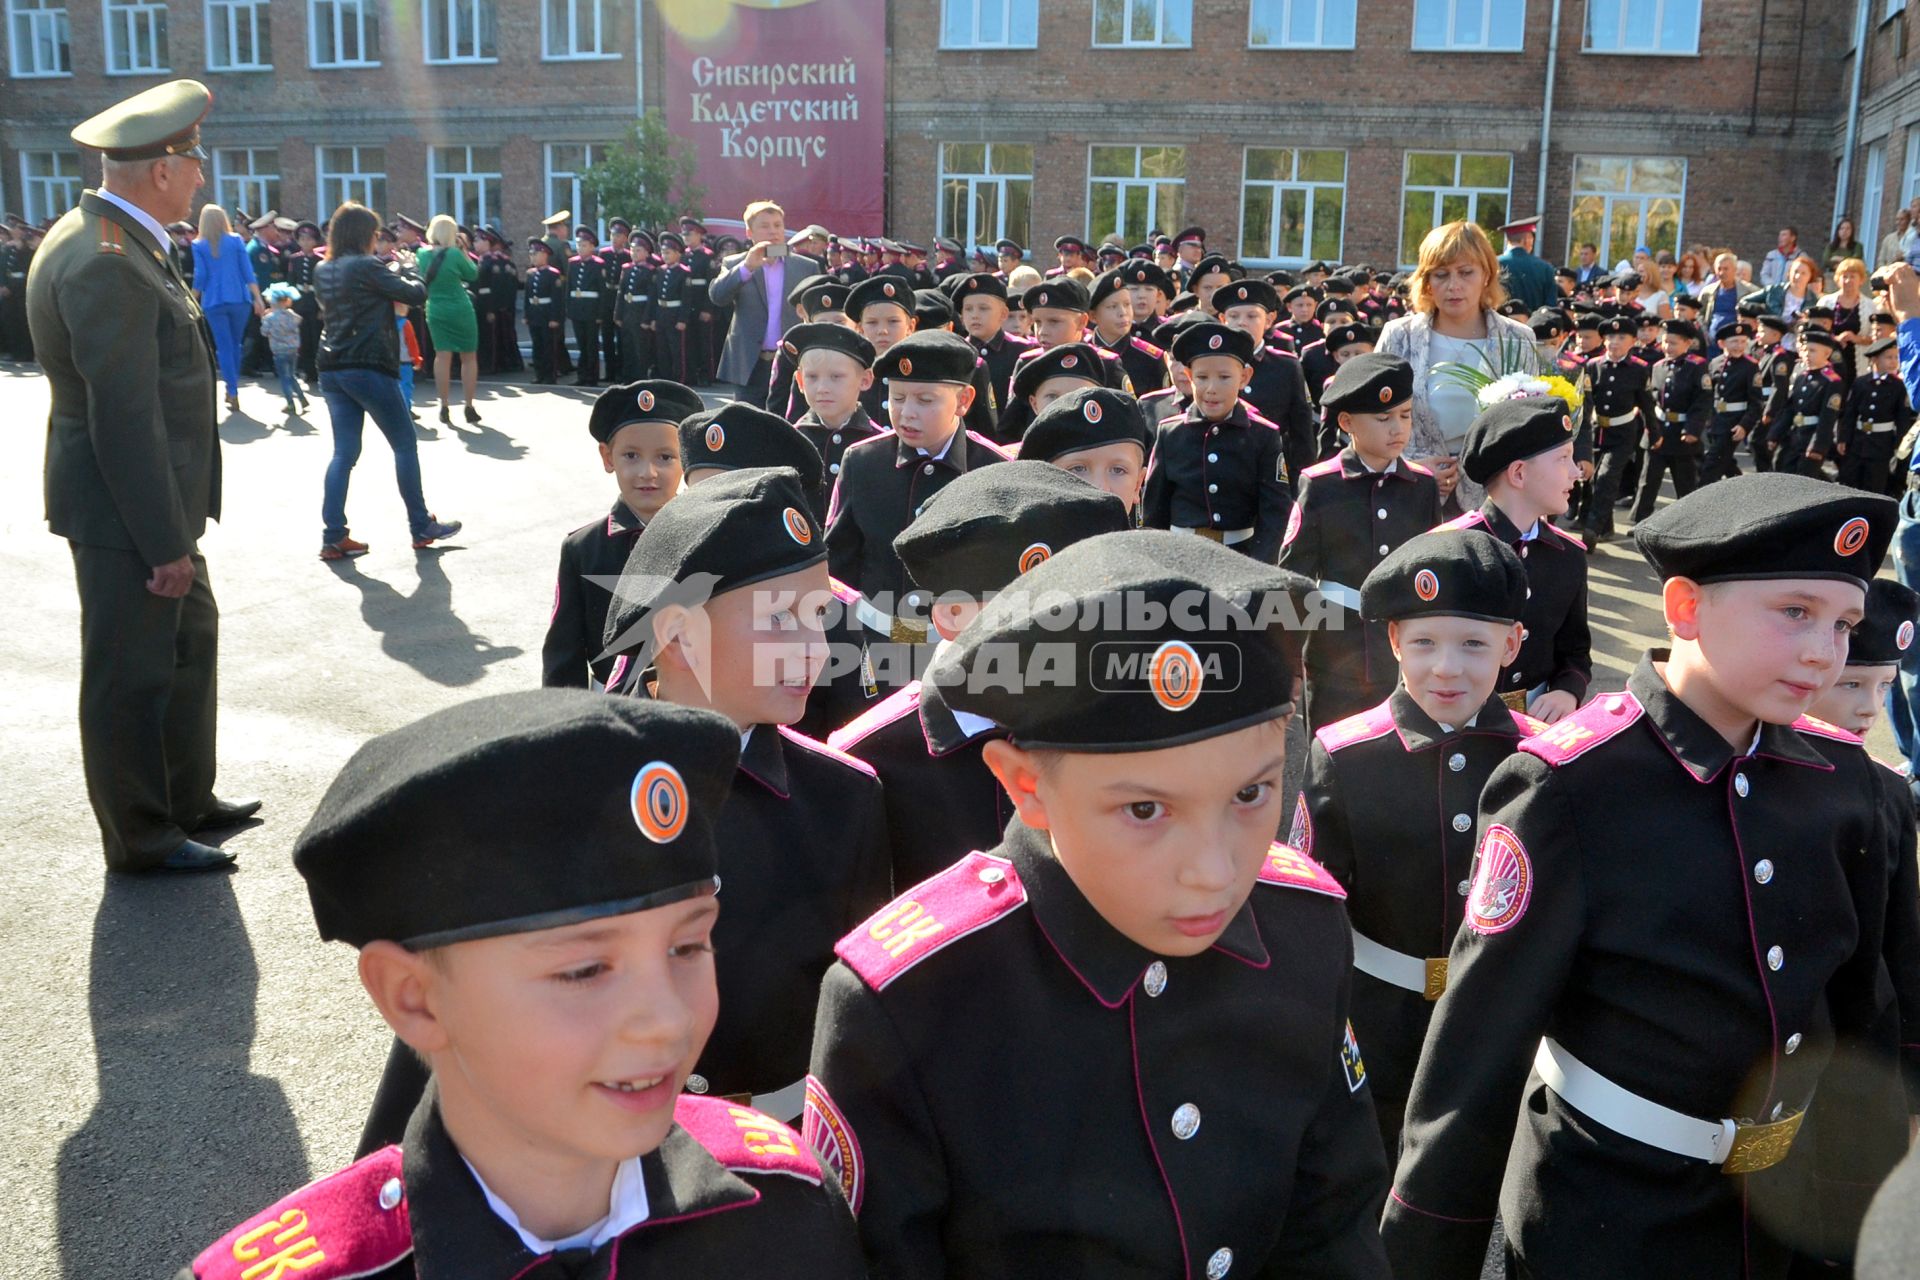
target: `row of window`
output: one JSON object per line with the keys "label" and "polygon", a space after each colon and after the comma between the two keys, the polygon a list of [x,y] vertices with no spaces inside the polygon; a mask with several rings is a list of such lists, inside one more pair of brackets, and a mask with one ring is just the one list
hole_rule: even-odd
{"label": "row of window", "polygon": [[[1244,150],[1237,257],[1251,265],[1287,265],[1343,259],[1349,164],[1344,150],[1249,146]],[[1567,244],[1595,242],[1612,262],[1628,257],[1637,245],[1677,251],[1681,242],[1687,162],[1682,158],[1576,156]],[[949,143],[940,147],[938,230],[967,244],[990,245],[1002,237],[1032,244],[1034,153],[1031,144]],[[1088,153],[1088,232],[1096,239],[1117,233],[1130,245],[1141,243],[1152,230],[1174,231],[1185,224],[1186,153],[1182,146],[1091,146]],[[1406,151],[1403,158],[1399,261],[1413,263],[1421,240],[1436,225],[1467,218],[1494,232],[1511,216],[1511,154]]]}
{"label": "row of window", "polygon": [[[1697,55],[1703,0],[1586,0],[1583,49],[1595,53]],[[1429,51],[1518,52],[1524,44],[1525,0],[1415,0],[1411,48]],[[1248,0],[1247,46],[1258,49],[1353,49],[1359,0]],[[1101,48],[1192,48],[1193,0],[1094,0],[1092,45]],[[1040,0],[943,0],[941,46],[948,49],[1036,49]]]}
{"label": "row of window", "polygon": [[[355,68],[379,66],[383,46],[380,0],[307,0],[307,66],[314,68]],[[105,70],[110,74],[157,74],[172,71],[167,4],[158,0],[102,0]],[[275,66],[269,0],[204,0],[205,64],[209,71],[267,71]],[[419,0],[424,60],[431,65],[486,63],[497,60],[496,0]],[[17,78],[66,76],[72,73],[67,0],[6,0],[11,74]],[[609,0],[540,0],[543,58],[550,60],[593,60],[619,58]]]}

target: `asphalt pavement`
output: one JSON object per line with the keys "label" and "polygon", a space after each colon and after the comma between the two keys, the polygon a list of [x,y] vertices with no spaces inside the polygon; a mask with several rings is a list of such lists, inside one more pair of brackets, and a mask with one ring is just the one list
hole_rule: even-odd
{"label": "asphalt pavement", "polygon": [[[319,942],[289,848],[335,771],[364,739],[466,698],[536,686],[560,537],[606,511],[616,494],[585,429],[591,391],[483,383],[480,428],[438,426],[423,406],[420,453],[429,508],[466,528],[443,547],[412,551],[385,444],[371,426],[348,501],[353,532],[373,550],[357,562],[321,563],[319,504],[332,435],[319,399],[307,419],[284,419],[278,394],[261,383],[242,388],[242,413],[224,421],[225,514],[202,541],[220,610],[220,791],[265,797],[262,819],[222,841],[240,855],[237,873],[182,877],[106,876],[82,779],[77,731],[78,613],[68,549],[45,529],[41,489],[47,385],[32,368],[0,364],[0,426],[20,449],[0,477],[0,592],[16,606],[0,633],[0,914],[6,960],[0,1010],[0,1272],[24,1280],[166,1276],[243,1216],[349,1159],[390,1039],[358,985],[350,948]],[[1597,689],[1620,688],[1640,648],[1660,632],[1656,583],[1637,555],[1614,543],[1590,561]]]}

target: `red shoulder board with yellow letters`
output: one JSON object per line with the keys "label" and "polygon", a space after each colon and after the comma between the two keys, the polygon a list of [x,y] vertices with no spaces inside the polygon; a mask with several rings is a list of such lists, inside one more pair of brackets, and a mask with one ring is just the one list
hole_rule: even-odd
{"label": "red shoulder board with yellow letters", "polygon": [[1318,730],[1314,736],[1327,751],[1333,752],[1358,743],[1379,738],[1396,730],[1389,703],[1382,703],[1368,710],[1335,722]]}
{"label": "red shoulder board with yellow letters", "polygon": [[1263,883],[1301,889],[1340,899],[1348,897],[1344,887],[1320,864],[1305,854],[1283,843],[1274,842],[1257,878]]}
{"label": "red shoulder board with yellow letters", "polygon": [[401,1177],[402,1149],[391,1145],[330,1176],[314,1182],[242,1222],[196,1258],[191,1269],[197,1280],[258,1280],[266,1276],[298,1275],[301,1280],[343,1280],[370,1275],[394,1265],[413,1251],[410,1217]]}
{"label": "red shoulder board with yellow letters", "polygon": [[1543,732],[1522,739],[1520,748],[1556,766],[1565,765],[1635,723],[1645,712],[1632,693],[1623,691],[1603,695],[1559,721],[1545,727]]}
{"label": "red shoulder board with yellow letters", "polygon": [[879,992],[921,961],[1026,903],[1026,893],[1010,861],[977,850],[944,871],[906,892],[838,942],[835,954]]}
{"label": "red shoulder board with yellow letters", "polygon": [[1836,725],[1809,715],[1803,715],[1794,722],[1792,727],[1802,732],[1854,745],[1863,745],[1863,740],[1858,736]]}
{"label": "red shoulder board with yellow letters", "polygon": [[1533,737],[1548,731],[1551,726],[1547,722],[1539,720],[1522,712],[1514,711],[1510,713],[1520,732],[1523,737]]}
{"label": "red shoulder board with yellow letters", "polygon": [[823,1180],[820,1164],[794,1129],[752,1108],[717,1098],[683,1094],[676,1102],[674,1120],[720,1164],[735,1172],[778,1174],[795,1177],[817,1185]]}
{"label": "red shoulder board with yellow letters", "polygon": [[859,592],[854,588],[836,578],[829,576],[829,582],[831,591],[836,598],[844,604],[853,604],[861,598]]}

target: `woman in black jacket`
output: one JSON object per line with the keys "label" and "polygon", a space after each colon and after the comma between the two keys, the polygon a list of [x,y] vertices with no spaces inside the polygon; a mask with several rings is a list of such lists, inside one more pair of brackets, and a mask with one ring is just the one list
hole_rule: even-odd
{"label": "woman in black jacket", "polygon": [[371,253],[379,222],[374,212],[351,200],[339,206],[331,218],[327,260],[315,268],[313,280],[323,319],[318,355],[320,389],[329,409],[335,447],[324,486],[322,560],[337,560],[365,554],[369,547],[349,536],[345,507],[349,478],[360,453],[365,418],[370,414],[394,452],[397,485],[406,508],[415,548],[425,548],[460,531],[460,521],[441,522],[427,508],[423,495],[414,424],[399,385],[399,347],[394,305],[422,306],[427,290],[410,266],[382,261]]}

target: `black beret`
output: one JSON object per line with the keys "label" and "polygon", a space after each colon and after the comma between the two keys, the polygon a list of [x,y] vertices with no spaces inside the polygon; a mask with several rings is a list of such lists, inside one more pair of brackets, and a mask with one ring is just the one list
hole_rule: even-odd
{"label": "black beret", "polygon": [[1141,446],[1143,461],[1152,449],[1155,434],[1134,396],[1109,387],[1087,387],[1074,390],[1058,398],[1035,416],[1022,435],[1017,458],[1051,463],[1066,454],[1117,443],[1133,443]]}
{"label": "black beret", "polygon": [[1505,300],[1496,309],[1497,314],[1510,318],[1525,320],[1531,314],[1525,301],[1516,297]]}
{"label": "black beret", "polygon": [[937,329],[951,323],[954,315],[953,308],[946,294],[937,289],[914,290],[914,312],[919,330]]}
{"label": "black beret", "polygon": [[1555,333],[1564,333],[1570,331],[1571,327],[1568,316],[1558,308],[1542,307],[1529,314],[1526,320],[1537,339],[1544,339]]}
{"label": "black beret", "polygon": [[1090,312],[1091,304],[1086,290],[1079,281],[1061,275],[1028,288],[1023,295],[1023,304],[1028,313],[1040,308],[1048,308],[1082,312]]}
{"label": "black beret", "polygon": [[1315,309],[1316,318],[1324,320],[1335,314],[1358,315],[1356,305],[1347,296],[1327,297]]}
{"label": "black beret", "polygon": [[1292,302],[1300,298],[1306,298],[1313,301],[1317,304],[1321,297],[1321,292],[1316,286],[1301,284],[1292,287],[1281,297],[1282,306],[1290,306]]}
{"label": "black beret", "polygon": [[712,597],[818,564],[826,558],[824,531],[812,517],[808,494],[818,487],[818,481],[806,482],[792,468],[759,468],[732,472],[689,487],[665,504],[647,526],[647,534],[662,533],[656,540],[636,539],[612,595],[602,637],[608,652],[626,655],[650,648],[652,636],[640,625],[655,608],[673,603],[699,607]]}
{"label": "black beret", "polygon": [[1284,269],[1267,272],[1264,277],[1268,283],[1274,285],[1276,289],[1291,288],[1297,283],[1296,278],[1292,272]]}
{"label": "black beret", "polygon": [[1032,357],[1018,361],[1010,387],[1010,395],[1015,398],[1030,396],[1048,379],[1056,377],[1082,378],[1096,386],[1107,385],[1108,377],[1103,358],[1087,343],[1067,343],[1048,349]]}
{"label": "black beret", "polygon": [[1870,358],[1878,355],[1884,352],[1896,349],[1897,343],[1895,337],[1889,336],[1872,342],[1865,345],[1861,348],[1862,354]]}
{"label": "black beret", "polygon": [[1214,355],[1229,356],[1250,367],[1254,358],[1255,346],[1253,338],[1244,332],[1215,322],[1200,322],[1184,327],[1174,340],[1172,350],[1174,361],[1184,365],[1190,364],[1196,359]]}
{"label": "black beret", "polygon": [[1298,604],[1313,587],[1307,579],[1190,533],[1145,528],[1098,536],[1074,544],[1027,572],[1019,587],[991,600],[961,636],[937,650],[924,678],[957,710],[979,715],[1004,728],[1023,747],[1081,752],[1147,751],[1199,741],[1283,716],[1292,709],[1291,671],[1297,657]]}
{"label": "black beret", "polygon": [[1832,320],[1836,317],[1834,308],[1828,305],[1817,303],[1804,309],[1801,313],[1803,319],[1823,319]]}
{"label": "black beret", "polygon": [[1170,299],[1178,290],[1171,276],[1162,268],[1150,261],[1136,261],[1125,264],[1119,269],[1127,286],[1150,286],[1158,289]]}
{"label": "black beret", "polygon": [[858,322],[867,306],[885,303],[897,306],[910,315],[914,313],[915,303],[914,292],[909,282],[892,274],[873,275],[852,287],[847,298],[845,313]]}
{"label": "black beret", "polygon": [[1509,464],[1527,459],[1573,441],[1573,424],[1566,402],[1553,396],[1529,396],[1496,403],[1480,411],[1466,432],[1462,454],[1462,470],[1473,483],[1485,484],[1488,479],[1501,473]]}
{"label": "black beret", "polygon": [[1767,304],[1763,295],[1755,295],[1740,301],[1736,304],[1736,314],[1752,319],[1758,319],[1767,314]]}
{"label": "black beret", "polygon": [[1792,324],[1779,314],[1764,313],[1756,317],[1756,324],[1772,329],[1779,333],[1784,334],[1790,330]]}
{"label": "black beret", "polygon": [[1072,235],[1064,235],[1057,238],[1054,242],[1055,251],[1089,254],[1093,251],[1091,246],[1083,238]]}
{"label": "black beret", "polygon": [[1656,512],[1631,530],[1635,544],[1662,578],[1685,577],[1701,583],[1750,579],[1833,579],[1865,585],[1876,576],[1895,529],[1899,508],[1892,499],[1798,474],[1771,472],[1736,476],[1704,487]]}
{"label": "black beret", "polygon": [[1633,318],[1623,315],[1614,315],[1601,320],[1597,327],[1598,331],[1604,336],[1635,336],[1638,327]]}
{"label": "black beret", "polygon": [[1735,319],[1719,326],[1714,332],[1714,341],[1723,343],[1727,338],[1738,336],[1752,338],[1755,334],[1755,328],[1751,323],[1743,319]]}
{"label": "black beret", "polygon": [[825,349],[839,352],[853,358],[863,366],[870,369],[876,357],[873,345],[857,331],[843,324],[816,322],[793,326],[788,329],[783,339],[783,346],[790,359],[797,360],[810,350]]}
{"label": "black beret", "polygon": [[1701,335],[1698,325],[1691,321],[1674,318],[1665,320],[1661,323],[1662,333],[1679,336],[1692,340],[1699,340]]}
{"label": "black beret", "polygon": [[1377,343],[1380,332],[1378,327],[1361,321],[1336,326],[1325,333],[1324,341],[1325,349],[1331,353],[1349,345]]}
{"label": "black beret", "polygon": [[1917,622],[1920,622],[1920,595],[1907,586],[1891,579],[1876,576],[1867,586],[1864,617],[1850,635],[1847,665],[1866,665],[1905,664],[1912,654]]}
{"label": "black beret", "polygon": [[1045,462],[1017,462],[977,469],[960,476],[929,500],[908,527],[893,540],[893,548],[916,587],[935,596],[957,593],[982,602],[1022,574],[1075,542],[1098,534],[1131,530],[1131,516],[1121,499]]}
{"label": "black beret", "polygon": [[601,443],[608,443],[621,427],[638,422],[664,422],[676,425],[688,417],[702,412],[705,406],[699,394],[689,387],[671,380],[654,379],[614,385],[602,390],[595,400],[589,422],[590,435]]}
{"label": "black beret", "polygon": [[321,937],[360,946],[381,939],[421,949],[465,940],[540,930],[662,906],[714,891],[717,860],[714,829],[737,768],[739,737],[736,725],[713,711],[565,689],[538,689],[471,699],[374,738],[355,751],[328,789],[294,846],[293,864],[305,880]]}
{"label": "black beret", "polygon": [[1153,329],[1150,336],[1152,343],[1167,352],[1180,333],[1197,324],[1218,322],[1205,312],[1192,308],[1173,313]]}
{"label": "black beret", "polygon": [[812,490],[822,484],[824,465],[818,450],[809,438],[781,416],[736,400],[686,418],[679,426],[683,469],[689,473],[704,467],[732,471],[779,467],[793,469]]}
{"label": "black beret", "polygon": [[1615,283],[1618,288],[1625,289],[1637,289],[1642,282],[1641,276],[1636,272],[1629,271],[1619,274],[1615,279]]}
{"label": "black beret", "polygon": [[883,380],[970,385],[979,359],[976,351],[967,340],[949,331],[937,329],[909,334],[877,359],[874,366],[876,376]]}
{"label": "black beret", "polygon": [[833,279],[823,279],[821,283],[810,285],[798,298],[798,304],[804,306],[809,316],[818,316],[827,312],[845,312],[850,291],[848,286]]}
{"label": "black beret", "polygon": [[1836,351],[1841,345],[1839,336],[1828,330],[1809,325],[1801,328],[1798,335],[1798,340],[1801,345],[1818,345]]}
{"label": "black beret", "polygon": [[1219,254],[1210,254],[1201,258],[1193,267],[1188,277],[1189,281],[1195,281],[1209,274],[1218,273],[1233,276],[1233,264],[1226,256]]}
{"label": "black beret", "polygon": [[800,304],[807,291],[821,284],[830,282],[831,277],[821,273],[815,273],[806,276],[789,287],[786,294],[786,301],[790,304]]}
{"label": "black beret", "polygon": [[950,296],[957,307],[968,296],[983,295],[996,298],[1004,302],[1010,300],[1005,282],[992,273],[971,273],[966,275],[955,277]]}
{"label": "black beret", "polygon": [[1343,273],[1330,274],[1322,285],[1323,294],[1344,297],[1351,295],[1354,291],[1353,281]]}
{"label": "black beret", "polygon": [[1882,308],[1873,312],[1868,318],[1871,323],[1884,323],[1890,325],[1896,324],[1896,318],[1891,311]]}
{"label": "black beret", "polygon": [[1601,328],[1604,318],[1596,311],[1588,310],[1580,313],[1576,316],[1574,327],[1576,331],[1593,331],[1598,332]]}
{"label": "black beret", "polygon": [[1379,413],[1412,400],[1414,393],[1414,375],[1411,365],[1401,357],[1385,353],[1369,352],[1354,357],[1340,364],[1322,391],[1321,403],[1330,423],[1339,412],[1364,413]]}
{"label": "black beret", "polygon": [[1231,307],[1246,305],[1258,306],[1270,313],[1276,313],[1281,309],[1278,294],[1272,285],[1263,280],[1244,279],[1233,282],[1218,289],[1212,296],[1210,304],[1216,314],[1221,314]]}
{"label": "black beret", "polygon": [[1088,300],[1088,307],[1090,311],[1098,307],[1108,298],[1125,290],[1127,285],[1124,268],[1116,267],[1100,274],[1094,281]]}
{"label": "black beret", "polygon": [[1508,623],[1520,620],[1530,588],[1525,563],[1510,546],[1482,529],[1441,529],[1418,535],[1401,544],[1370,571],[1361,585],[1361,616],[1368,621],[1381,622],[1427,616],[1453,616]]}
{"label": "black beret", "polygon": [[1624,311],[1619,314],[1632,321],[1635,329],[1654,328],[1659,328],[1666,322],[1655,312],[1637,311]]}

